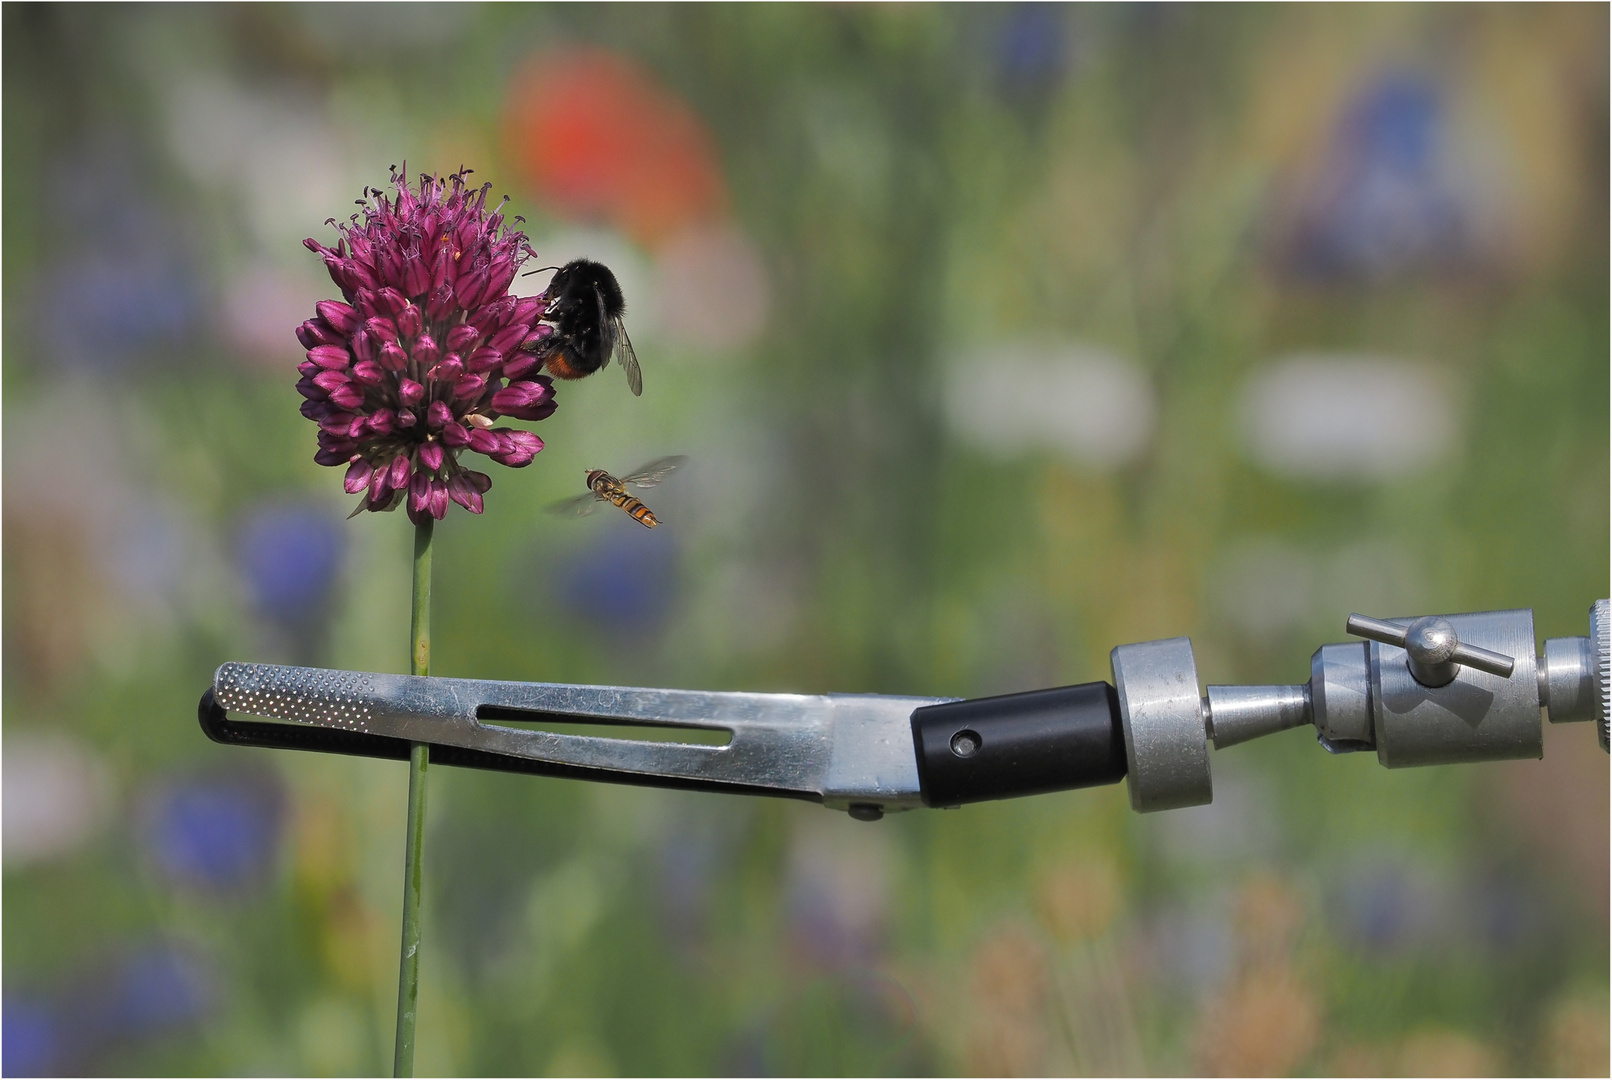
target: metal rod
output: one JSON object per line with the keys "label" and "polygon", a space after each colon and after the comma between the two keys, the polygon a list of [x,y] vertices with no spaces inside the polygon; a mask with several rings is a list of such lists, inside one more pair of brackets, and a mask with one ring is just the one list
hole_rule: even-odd
{"label": "metal rod", "polygon": [[1346,624],[1346,633],[1402,648],[1406,642],[1407,627],[1398,624],[1353,613],[1349,615]]}
{"label": "metal rod", "polygon": [[1457,663],[1504,678],[1510,678],[1515,668],[1515,661],[1511,657],[1462,642],[1457,644],[1451,658]]}

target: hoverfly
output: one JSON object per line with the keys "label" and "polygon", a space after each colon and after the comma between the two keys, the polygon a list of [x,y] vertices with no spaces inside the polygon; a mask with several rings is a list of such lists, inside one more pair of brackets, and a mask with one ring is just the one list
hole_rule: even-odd
{"label": "hoverfly", "polygon": [[655,528],[659,521],[653,512],[638,499],[627,492],[628,487],[647,488],[657,484],[688,459],[684,456],[669,456],[652,462],[619,479],[600,469],[590,470],[587,474],[588,493],[552,504],[548,508],[551,513],[567,516],[583,516],[591,513],[603,502],[612,503],[647,528]]}

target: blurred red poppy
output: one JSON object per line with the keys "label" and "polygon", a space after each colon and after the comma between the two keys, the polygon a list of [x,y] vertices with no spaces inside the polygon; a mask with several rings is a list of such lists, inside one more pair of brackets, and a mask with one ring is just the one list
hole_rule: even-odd
{"label": "blurred red poppy", "polygon": [[512,84],[505,116],[505,152],[530,187],[555,211],[569,217],[603,220],[650,247],[686,226],[720,216],[726,210],[727,194],[708,131],[690,107],[630,59],[600,50],[537,54],[520,70]]}

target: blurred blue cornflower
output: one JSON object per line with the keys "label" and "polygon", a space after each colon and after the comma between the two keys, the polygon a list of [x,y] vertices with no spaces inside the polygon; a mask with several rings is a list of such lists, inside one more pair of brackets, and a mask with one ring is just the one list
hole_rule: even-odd
{"label": "blurred blue cornflower", "polygon": [[1466,952],[1478,947],[1500,954],[1538,945],[1552,930],[1552,922],[1539,892],[1520,876],[1491,868],[1463,875],[1457,880],[1446,879],[1431,869],[1404,858],[1384,858],[1353,863],[1330,891],[1331,922],[1347,941],[1373,953],[1394,956],[1454,949]]}
{"label": "blurred blue cornflower", "polygon": [[63,1050],[61,1026],[54,1008],[41,1000],[7,995],[0,1007],[0,1059],[0,1071],[7,1077],[49,1075],[60,1073]]}
{"label": "blurred blue cornflower", "polygon": [[1518,877],[1495,871],[1475,875],[1462,890],[1467,899],[1467,921],[1476,939],[1495,952],[1509,952],[1536,941],[1549,925],[1540,896]]}
{"label": "blurred blue cornflower", "polygon": [[856,918],[855,913],[847,913],[831,890],[818,881],[793,880],[787,896],[787,904],[791,942],[799,958],[815,966],[830,970],[872,963],[880,950],[882,926]]}
{"label": "blurred blue cornflower", "polygon": [[41,345],[46,355],[68,369],[92,375],[117,370],[138,359],[168,354],[193,334],[203,309],[201,289],[192,261],[174,239],[183,232],[127,178],[134,169],[129,154],[112,139],[102,139],[62,159],[54,170],[55,207],[65,259],[48,274],[39,295],[44,315],[38,322],[51,330]]}
{"label": "blurred blue cornflower", "polygon": [[48,352],[66,369],[89,375],[118,370],[142,356],[159,354],[180,343],[193,328],[200,301],[193,281],[173,253],[158,251],[134,255],[113,251],[91,251],[71,259],[51,273],[49,285],[43,290],[44,323],[52,327]]}
{"label": "blurred blue cornflower", "polygon": [[675,591],[677,550],[663,530],[651,532],[635,526],[623,528],[615,521],[602,538],[562,559],[555,572],[557,601],[569,613],[614,636],[650,636],[659,630],[670,612]]}
{"label": "blurred blue cornflower", "polygon": [[1319,179],[1301,198],[1299,213],[1286,246],[1286,263],[1301,276],[1327,280],[1377,277],[1404,270],[1457,262],[1469,253],[1471,211],[1455,184],[1447,160],[1448,124],[1438,86],[1426,76],[1412,72],[1394,72],[1375,80],[1346,105],[1327,148]]}
{"label": "blurred blue cornflower", "polygon": [[145,1039],[182,1029],[207,1016],[216,997],[216,977],[200,957],[185,949],[167,943],[150,944],[121,956],[77,1005],[76,1014],[90,1025],[96,1035],[104,1041]]}
{"label": "blurred blue cornflower", "polygon": [[1364,861],[1351,866],[1331,892],[1329,905],[1335,917],[1330,922],[1347,940],[1372,952],[1391,954],[1416,951],[1431,946],[1444,936],[1450,904],[1444,882],[1438,877],[1399,859]]}
{"label": "blurred blue cornflower", "polygon": [[3,1071],[5,1075],[79,1075],[101,1071],[95,1060],[111,1048],[150,1041],[189,1030],[212,1013],[217,1000],[219,979],[209,963],[191,950],[161,941],[100,956],[51,996],[7,996],[3,1006]]}
{"label": "blurred blue cornflower", "polygon": [[283,504],[263,507],[253,511],[240,527],[237,553],[239,568],[255,608],[267,618],[288,629],[298,630],[327,613],[332,588],[340,571],[345,550],[345,534],[330,513],[313,504]]}
{"label": "blurred blue cornflower", "polygon": [[788,937],[797,960],[808,967],[832,971],[866,966],[875,962],[886,944],[890,898],[888,871],[891,855],[885,842],[874,840],[872,834],[856,835],[815,829],[796,835],[783,897],[789,926]]}
{"label": "blurred blue cornflower", "polygon": [[177,781],[161,787],[147,802],[141,836],[154,864],[165,878],[177,886],[215,893],[239,893],[265,880],[275,861],[283,824],[284,799],[281,789],[269,773],[235,773]]}
{"label": "blurred blue cornflower", "polygon": [[668,937],[675,945],[693,947],[704,937],[709,904],[717,865],[722,856],[714,835],[704,832],[669,834],[660,846],[656,867],[658,871],[657,907]]}
{"label": "blurred blue cornflower", "polygon": [[1060,4],[1020,3],[1009,9],[995,39],[995,57],[997,78],[1004,91],[1015,96],[1035,97],[1048,93],[1063,77],[1069,61],[1063,8]]}

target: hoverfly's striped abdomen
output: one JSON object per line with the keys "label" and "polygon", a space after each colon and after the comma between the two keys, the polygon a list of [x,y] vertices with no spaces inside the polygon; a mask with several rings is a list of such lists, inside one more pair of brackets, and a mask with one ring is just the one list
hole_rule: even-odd
{"label": "hoverfly's striped abdomen", "polygon": [[648,528],[654,528],[658,524],[658,520],[650,509],[638,499],[622,492],[620,496],[616,497],[613,501],[633,518]]}

